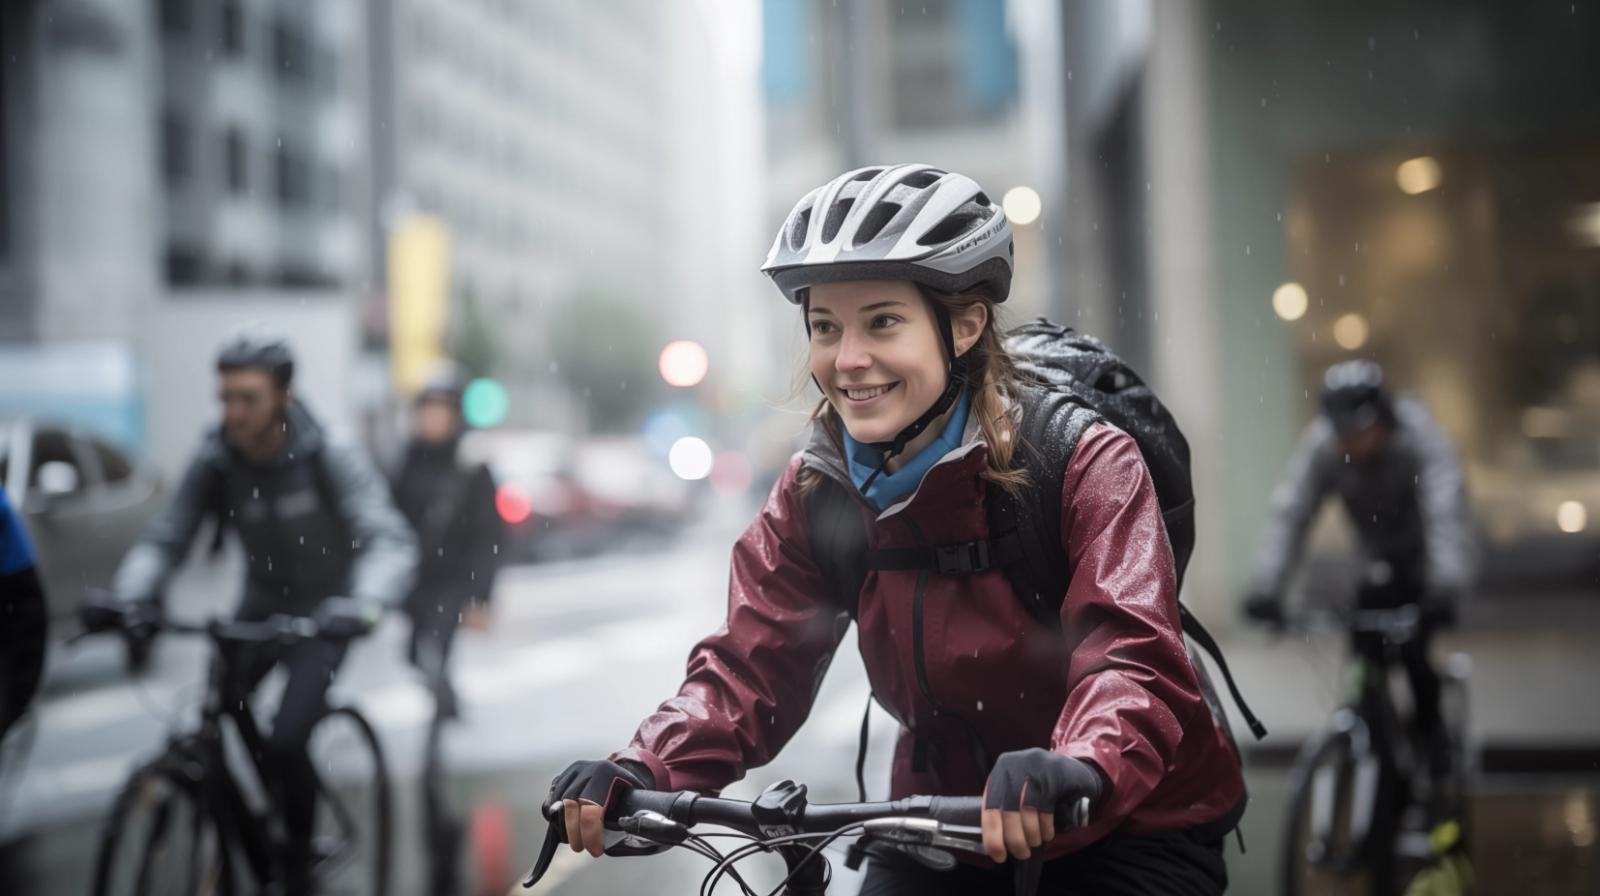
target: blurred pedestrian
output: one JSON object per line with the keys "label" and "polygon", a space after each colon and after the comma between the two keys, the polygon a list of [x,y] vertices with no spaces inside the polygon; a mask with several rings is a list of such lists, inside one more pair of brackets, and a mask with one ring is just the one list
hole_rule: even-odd
{"label": "blurred pedestrian", "polygon": [[37,690],[45,658],[47,627],[47,614],[44,591],[36,570],[33,548],[21,521],[9,503],[4,487],[0,485],[0,741],[27,708]]}
{"label": "blurred pedestrian", "polygon": [[417,583],[403,603],[413,625],[408,658],[428,676],[445,718],[457,715],[456,697],[448,676],[447,663],[458,625],[483,631],[489,623],[488,609],[506,532],[495,505],[495,484],[485,464],[463,462],[459,453],[465,427],[462,411],[464,380],[453,368],[437,372],[416,396],[413,435],[391,484],[396,503],[417,533],[421,552]]}

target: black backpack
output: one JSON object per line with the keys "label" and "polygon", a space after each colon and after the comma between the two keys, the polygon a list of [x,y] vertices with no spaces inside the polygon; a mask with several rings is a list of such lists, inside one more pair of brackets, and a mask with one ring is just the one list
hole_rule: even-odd
{"label": "black backpack", "polygon": [[[805,500],[814,560],[832,587],[841,608],[853,621],[867,570],[926,570],[946,576],[1002,569],[1029,610],[1047,628],[1060,629],[1059,612],[1072,572],[1060,538],[1060,505],[1065,469],[1081,436],[1094,423],[1103,419],[1133,436],[1152,475],[1174,557],[1179,586],[1195,545],[1194,502],[1188,445],[1173,417],[1144,382],[1098,339],[1041,318],[1008,332],[1004,343],[1023,378],[1019,461],[1030,483],[1018,497],[1000,488],[988,488],[989,539],[920,549],[868,550],[862,504],[840,483],[826,476]],[[1264,737],[1267,731],[1242,698],[1216,641],[1181,602],[1182,631],[1215,660],[1241,713],[1256,738]]]}

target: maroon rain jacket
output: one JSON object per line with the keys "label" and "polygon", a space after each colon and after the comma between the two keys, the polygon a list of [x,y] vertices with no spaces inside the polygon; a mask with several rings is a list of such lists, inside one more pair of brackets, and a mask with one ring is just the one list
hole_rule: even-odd
{"label": "maroon rain jacket", "polygon": [[[892,776],[892,794],[981,795],[989,762],[1004,752],[1041,746],[1095,764],[1109,783],[1086,828],[1060,834],[1045,852],[1053,858],[1080,848],[1113,831],[1137,834],[1229,823],[1245,802],[1240,760],[1231,736],[1214,718],[1181,634],[1173,560],[1150,474],[1132,437],[1100,422],[1082,436],[1064,474],[1060,528],[1073,573],[1061,610],[1061,631],[1048,630],[1031,615],[1001,570],[947,577],[916,571],[868,571],[858,603],[859,645],[876,699],[901,723]],[[805,466],[850,485],[843,461],[820,430],[774,486],[762,510],[733,549],[726,624],[693,649],[681,690],[641,724],[629,748],[612,756],[647,765],[660,788],[717,791],[773,759],[804,721],[846,625],[812,555],[797,474]],[[872,548],[908,548],[986,538],[985,443],[970,422],[968,440],[929,470],[914,493],[876,516],[867,529]]]}

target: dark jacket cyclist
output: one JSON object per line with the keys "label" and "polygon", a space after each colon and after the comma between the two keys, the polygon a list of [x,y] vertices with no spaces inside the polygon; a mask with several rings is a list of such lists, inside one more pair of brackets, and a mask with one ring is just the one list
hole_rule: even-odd
{"label": "dark jacket cyclist", "polygon": [[[809,545],[805,495],[826,476],[862,497],[871,548],[917,547],[986,538],[986,490],[1017,485],[1015,377],[994,314],[1008,294],[1012,271],[1010,226],[1000,208],[971,179],[917,164],[850,171],[807,195],[788,216],[764,268],[790,301],[804,308],[812,376],[822,393],[809,448],[793,460],[733,552],[726,624],[694,649],[681,690],[642,723],[629,747],[605,761],[576,763],[554,783],[570,844],[599,855],[601,811],[620,786],[717,791],[773,758],[802,724],[846,625]],[[1060,503],[1062,543],[1074,570],[1061,611],[1060,635],[1035,620],[999,569],[956,578],[913,571],[869,571],[858,599],[859,644],[874,695],[901,724],[891,794],[985,794],[984,844],[994,862],[1045,851],[1045,886],[1060,878],[1097,893],[1171,892],[1219,893],[1226,884],[1220,841],[1244,800],[1239,755],[1209,710],[1180,631],[1173,558],[1149,472],[1132,437],[1102,422],[1084,434],[1066,468]],[[872,860],[862,893],[929,892],[925,869]],[[1010,870],[965,868],[961,884],[977,891],[1012,892]],[[1090,825],[1057,833],[1053,813],[1084,796],[1093,799]]]}
{"label": "dark jacket cyclist", "polygon": [[[396,605],[411,585],[416,561],[415,537],[390,501],[385,482],[359,449],[332,439],[290,391],[294,368],[293,354],[283,338],[252,329],[224,344],[217,358],[222,424],[205,436],[167,508],[153,520],[119,568],[112,588],[120,599],[144,606],[155,602],[208,516],[236,532],[246,558],[244,593],[236,615],[243,620],[260,620],[277,613],[314,617],[321,631],[339,640],[367,633],[378,621],[384,608]],[[314,640],[286,649],[264,647],[248,666],[243,684],[250,691],[279,662],[288,669],[288,680],[267,744],[267,759],[277,771],[292,837],[302,854],[290,858],[291,875],[306,874],[315,806],[314,780],[305,746],[312,726],[326,707],[326,691],[343,659],[345,642]]]}
{"label": "dark jacket cyclist", "polygon": [[[1376,362],[1354,359],[1331,366],[1325,374],[1320,414],[1308,427],[1272,499],[1272,507],[1245,610],[1253,618],[1276,625],[1283,620],[1283,590],[1300,557],[1307,528],[1327,497],[1338,496],[1359,539],[1362,569],[1357,604],[1361,609],[1390,609],[1417,603],[1434,625],[1453,621],[1460,594],[1473,583],[1477,559],[1463,471],[1455,450],[1420,399],[1391,393]],[[1428,659],[1427,630],[1401,651],[1415,695],[1417,726],[1434,744],[1439,774],[1447,752],[1439,737],[1439,680]],[[1381,645],[1357,637],[1351,646],[1358,651],[1381,651]]]}
{"label": "dark jacket cyclist", "polygon": [[33,547],[21,520],[10,504],[4,487],[0,485],[0,740],[23,713],[36,693],[45,660],[48,615],[44,591],[36,569]]}
{"label": "dark jacket cyclist", "polygon": [[1432,597],[1443,611],[1474,579],[1476,555],[1466,499],[1465,478],[1455,450],[1421,401],[1407,395],[1393,395],[1384,387],[1382,369],[1370,361],[1346,361],[1326,371],[1321,413],[1307,428],[1273,496],[1271,514],[1263,536],[1251,589],[1261,613],[1271,613],[1298,561],[1309,524],[1328,496],[1338,495],[1367,560],[1387,564],[1413,587],[1412,598]]}

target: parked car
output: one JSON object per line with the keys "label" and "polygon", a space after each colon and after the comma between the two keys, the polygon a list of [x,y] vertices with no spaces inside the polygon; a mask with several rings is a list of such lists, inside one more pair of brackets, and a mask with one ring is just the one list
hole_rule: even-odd
{"label": "parked car", "polygon": [[642,439],[612,436],[591,438],[582,444],[574,457],[573,472],[575,481],[589,499],[594,515],[615,544],[640,536],[662,536],[679,531],[689,515],[695,485],[674,475],[666,461],[650,450]]}
{"label": "parked car", "polygon": [[0,421],[0,475],[13,505],[22,516],[36,549],[38,569],[47,593],[52,639],[60,640],[78,631],[77,610],[86,589],[107,587],[120,561],[162,503],[163,488],[157,473],[134,462],[126,453],[98,436],[45,421],[24,418]]}
{"label": "parked car", "polygon": [[497,486],[497,508],[507,525],[512,542],[507,553],[512,561],[535,562],[579,553],[575,543],[582,538],[592,519],[588,501],[571,477],[572,446],[572,440],[563,434],[536,430],[496,429],[471,431],[463,438],[461,453],[464,461],[487,464]]}

